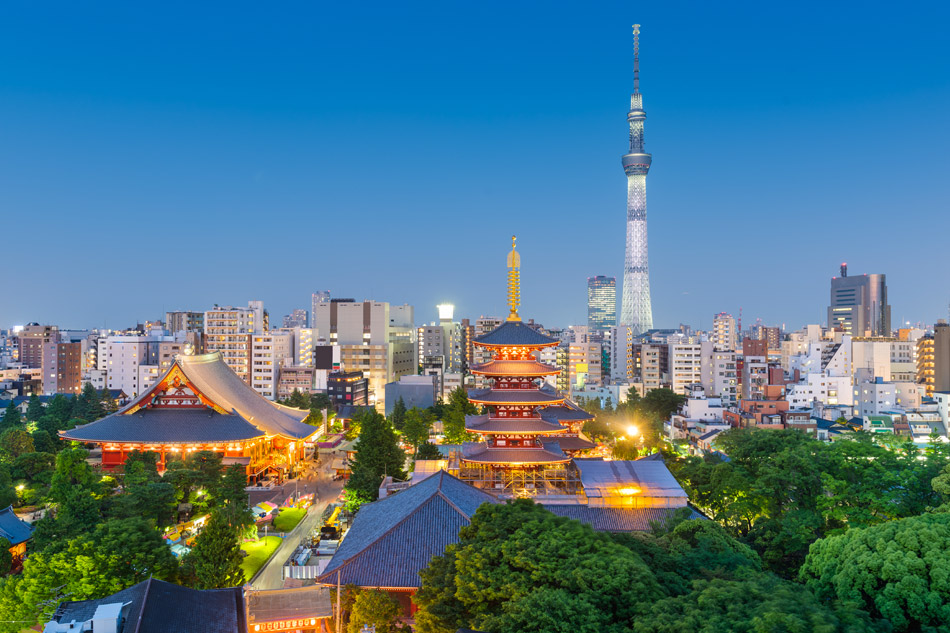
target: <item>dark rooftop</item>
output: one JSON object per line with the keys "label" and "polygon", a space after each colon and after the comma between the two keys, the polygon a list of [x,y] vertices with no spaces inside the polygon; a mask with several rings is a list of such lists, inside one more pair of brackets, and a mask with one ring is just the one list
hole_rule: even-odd
{"label": "dark rooftop", "polygon": [[71,430],[60,432],[63,438],[80,441],[138,443],[208,443],[246,440],[265,436],[263,432],[237,414],[222,415],[209,408],[177,409],[144,408],[130,414],[116,413]]}
{"label": "dark rooftop", "polygon": [[559,341],[543,334],[521,321],[506,321],[492,331],[480,337],[474,339],[474,344],[485,346],[550,346],[557,345]]}
{"label": "dark rooftop", "polygon": [[[680,508],[630,508],[589,506],[573,504],[568,505],[544,504],[546,509],[557,515],[577,520],[592,526],[594,530],[605,532],[625,532],[650,531],[652,522],[662,523],[673,515]],[[694,510],[691,518],[705,518]]]}
{"label": "dark rooftop", "polygon": [[18,517],[14,512],[11,505],[0,512],[0,536],[7,539],[12,545],[17,545],[32,538],[33,530],[32,526]]}
{"label": "dark rooftop", "polygon": [[240,587],[214,590],[197,590],[150,578],[133,586],[101,599],[70,602],[63,602],[56,611],[52,619],[63,624],[72,621],[83,622],[92,618],[98,606],[115,603],[131,603],[122,612],[127,621],[119,633],[246,633],[242,592]]}
{"label": "dark rooftop", "polygon": [[470,523],[471,517],[482,503],[498,503],[493,497],[453,477],[444,470],[407,489],[380,500],[363,506],[357,514],[352,527],[341,542],[337,551],[317,581],[336,585],[339,570],[339,582],[366,587],[395,588],[415,588],[420,586],[419,571],[428,565],[432,557],[443,553],[447,545],[458,542],[458,532],[461,527]]}

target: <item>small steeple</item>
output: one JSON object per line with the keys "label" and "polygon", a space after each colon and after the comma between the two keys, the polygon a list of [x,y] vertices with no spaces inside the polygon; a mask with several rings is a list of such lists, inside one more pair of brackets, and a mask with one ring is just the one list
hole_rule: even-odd
{"label": "small steeple", "polygon": [[639,40],[640,24],[633,24],[634,46],[634,94],[639,94],[639,60],[638,56],[639,52]]}
{"label": "small steeple", "polygon": [[519,321],[521,320],[518,314],[518,308],[520,304],[520,256],[516,249],[516,236],[512,236],[512,248],[507,257],[508,277],[508,287],[507,296],[510,313],[506,320],[510,321]]}

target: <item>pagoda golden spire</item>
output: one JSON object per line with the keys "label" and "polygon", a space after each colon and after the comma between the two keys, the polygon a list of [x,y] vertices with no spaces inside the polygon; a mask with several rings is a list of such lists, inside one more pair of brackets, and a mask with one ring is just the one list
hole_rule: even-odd
{"label": "pagoda golden spire", "polygon": [[521,320],[518,314],[518,308],[520,304],[520,256],[516,249],[516,236],[512,236],[512,248],[507,258],[508,276],[508,285],[507,296],[510,313],[506,320],[510,321],[519,321]]}

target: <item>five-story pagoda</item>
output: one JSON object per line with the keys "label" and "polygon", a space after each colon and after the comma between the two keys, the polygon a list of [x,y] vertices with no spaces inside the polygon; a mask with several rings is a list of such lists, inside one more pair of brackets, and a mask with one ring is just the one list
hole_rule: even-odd
{"label": "five-story pagoda", "polygon": [[472,373],[489,378],[490,388],[469,391],[469,401],[487,408],[487,414],[466,416],[466,430],[481,437],[484,441],[463,443],[459,471],[460,478],[480,488],[486,488],[503,495],[528,496],[539,494],[573,494],[577,479],[569,467],[570,457],[562,451],[555,436],[566,431],[560,422],[543,419],[538,410],[543,407],[563,404],[564,398],[554,390],[538,384],[546,376],[559,374],[559,368],[538,362],[536,353],[543,348],[557,346],[559,342],[522,322],[518,314],[520,299],[520,255],[515,251],[515,237],[508,258],[508,302],[510,313],[506,321],[493,331],[473,341],[475,346],[485,348],[493,354],[492,361],[472,367]]}

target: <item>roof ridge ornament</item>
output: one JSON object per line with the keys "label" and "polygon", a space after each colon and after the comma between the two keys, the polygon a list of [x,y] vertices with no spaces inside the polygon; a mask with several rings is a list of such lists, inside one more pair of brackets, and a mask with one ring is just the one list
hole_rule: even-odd
{"label": "roof ridge ornament", "polygon": [[520,304],[520,255],[516,250],[516,236],[512,235],[512,251],[507,255],[508,279],[507,297],[510,313],[506,321],[521,321],[517,311]]}

